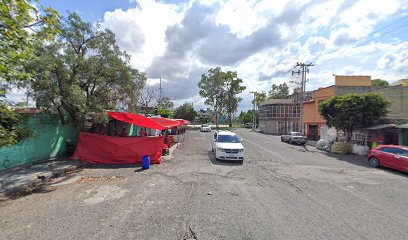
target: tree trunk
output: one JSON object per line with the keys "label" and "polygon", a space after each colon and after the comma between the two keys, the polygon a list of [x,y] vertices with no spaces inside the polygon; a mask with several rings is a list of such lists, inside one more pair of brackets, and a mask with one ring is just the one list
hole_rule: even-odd
{"label": "tree trunk", "polygon": [[230,112],[228,118],[229,116],[229,127],[232,128],[232,115]]}
{"label": "tree trunk", "polygon": [[346,128],[345,133],[346,142],[350,142],[350,141],[352,137],[353,130],[351,129],[347,129]]}

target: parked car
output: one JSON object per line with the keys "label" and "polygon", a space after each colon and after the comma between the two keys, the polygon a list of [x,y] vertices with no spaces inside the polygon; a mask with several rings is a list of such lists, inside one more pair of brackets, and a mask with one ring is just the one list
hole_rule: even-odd
{"label": "parked car", "polygon": [[225,160],[232,160],[243,161],[245,153],[244,148],[239,137],[235,133],[228,131],[219,131],[214,133],[214,136],[212,142],[212,151],[216,153],[215,154],[216,159]]}
{"label": "parked car", "polygon": [[307,138],[304,136],[299,132],[289,132],[289,133],[285,135],[281,135],[281,141],[283,142],[296,143],[304,145],[307,141]]}
{"label": "parked car", "polygon": [[209,125],[205,124],[203,124],[202,126],[201,124],[200,131],[203,132],[211,132],[211,127]]}
{"label": "parked car", "polygon": [[402,171],[408,172],[408,148],[406,147],[395,145],[380,145],[375,148],[370,150],[368,157],[368,163],[373,167],[377,167],[382,166],[395,169]]}

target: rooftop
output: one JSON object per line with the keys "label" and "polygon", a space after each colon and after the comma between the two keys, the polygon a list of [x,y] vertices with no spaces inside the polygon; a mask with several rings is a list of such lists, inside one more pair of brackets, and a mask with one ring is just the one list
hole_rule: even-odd
{"label": "rooftop", "polygon": [[261,105],[279,104],[294,104],[293,100],[291,99],[269,99],[265,101],[260,104]]}

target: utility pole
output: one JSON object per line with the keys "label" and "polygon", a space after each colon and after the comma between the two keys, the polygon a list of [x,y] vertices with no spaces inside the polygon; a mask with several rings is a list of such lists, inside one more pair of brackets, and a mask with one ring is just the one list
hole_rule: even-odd
{"label": "utility pole", "polygon": [[307,63],[297,62],[295,68],[301,68],[297,71],[292,71],[292,76],[296,74],[299,75],[301,75],[301,84],[300,82],[301,87],[300,100],[299,102],[300,106],[300,131],[303,135],[304,133],[304,110],[303,106],[304,100],[304,96],[306,89],[306,85],[307,79],[306,81],[307,75],[308,72],[309,74],[309,67],[313,66],[315,65],[311,63]]}
{"label": "utility pole", "polygon": [[162,80],[160,75],[159,93],[159,99],[158,104],[159,102],[159,106],[161,109],[162,95]]}
{"label": "utility pole", "polygon": [[253,123],[252,130],[255,131],[255,123],[256,125],[255,116],[255,112],[256,96],[257,93],[258,92],[254,91],[249,92],[254,94],[253,109]]}

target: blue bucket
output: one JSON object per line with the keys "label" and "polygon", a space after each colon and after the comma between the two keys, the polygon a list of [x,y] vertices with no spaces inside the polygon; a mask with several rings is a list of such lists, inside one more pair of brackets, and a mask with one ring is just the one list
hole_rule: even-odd
{"label": "blue bucket", "polygon": [[150,156],[143,156],[142,159],[142,169],[149,169],[150,167]]}

